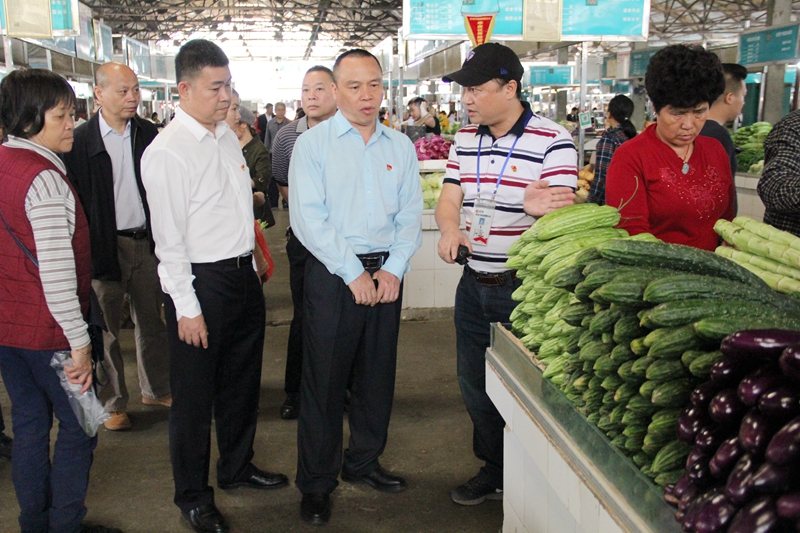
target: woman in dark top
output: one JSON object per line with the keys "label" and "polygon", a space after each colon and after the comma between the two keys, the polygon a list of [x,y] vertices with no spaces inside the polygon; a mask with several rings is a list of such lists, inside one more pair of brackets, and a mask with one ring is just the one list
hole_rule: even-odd
{"label": "woman in dark top", "polygon": [[409,103],[409,107],[411,116],[414,121],[414,126],[425,126],[425,130],[426,134],[439,135],[441,134],[441,128],[438,118],[429,112],[428,109],[427,104],[423,98],[418,97],[414,99]]}
{"label": "woman in dark top", "polygon": [[626,141],[633,138],[637,133],[636,129],[630,120],[634,107],[633,100],[623,95],[617,95],[609,103],[609,116],[607,120],[610,128],[605,131],[598,142],[596,148],[595,176],[591,186],[587,201],[601,205],[605,205],[605,180],[608,167],[617,148]]}

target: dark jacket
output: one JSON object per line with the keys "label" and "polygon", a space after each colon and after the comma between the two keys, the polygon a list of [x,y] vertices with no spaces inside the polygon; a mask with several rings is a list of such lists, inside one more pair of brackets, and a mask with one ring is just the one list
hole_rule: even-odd
{"label": "dark jacket", "polygon": [[[121,281],[121,270],[118,260],[115,204],[112,163],[101,136],[98,111],[85,123],[75,129],[73,149],[62,156],[68,172],[68,177],[75,187],[88,220],[90,229],[92,264],[92,279],[107,281]],[[143,153],[158,133],[157,127],[150,121],[134,116],[131,120],[131,137],[134,168],[139,193],[143,203],[148,231],[150,231],[150,214],[145,191],[141,178],[140,164]],[[150,239],[151,252],[155,249],[151,234]]]}

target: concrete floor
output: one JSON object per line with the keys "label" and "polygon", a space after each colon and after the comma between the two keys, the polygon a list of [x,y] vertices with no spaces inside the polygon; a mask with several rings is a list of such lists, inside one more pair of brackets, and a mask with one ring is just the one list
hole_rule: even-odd
{"label": "concrete floor", "polygon": [[[471,451],[471,425],[460,396],[455,373],[454,334],[451,320],[403,322],[400,333],[396,394],[388,445],[381,459],[383,467],[407,477],[410,489],[398,495],[381,494],[365,486],[342,483],[333,494],[333,517],[324,529],[306,525],[299,518],[300,493],[294,486],[270,493],[250,490],[216,491],[216,503],[229,520],[235,533],[258,533],[318,531],[357,533],[398,532],[409,533],[496,532],[502,525],[502,502],[492,501],[473,507],[463,507],[450,502],[449,491],[475,474],[480,464]],[[141,404],[133,352],[132,331],[126,329],[122,340],[131,399],[129,411],[134,427],[126,432],[100,431],[87,502],[87,522],[119,527],[127,533],[174,533],[190,531],[180,520],[179,512],[172,502],[173,487],[167,445],[168,410]],[[288,213],[276,212],[278,225],[267,232],[277,267],[275,276],[266,284],[267,324],[258,431],[255,443],[255,464],[264,469],[286,473],[293,481],[296,469],[296,422],[279,419],[279,408],[284,399],[283,376],[291,305],[283,231],[288,223]],[[18,532],[18,508],[10,478],[10,464],[0,461],[0,533]],[[9,426],[9,400],[0,381],[0,401]],[[215,484],[213,456],[210,483]]]}

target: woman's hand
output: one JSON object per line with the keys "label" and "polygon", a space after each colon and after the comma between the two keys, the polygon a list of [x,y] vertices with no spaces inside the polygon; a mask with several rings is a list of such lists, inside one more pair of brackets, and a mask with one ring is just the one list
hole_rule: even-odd
{"label": "woman's hand", "polygon": [[66,375],[69,381],[74,384],[83,384],[80,394],[86,392],[92,384],[92,365],[91,344],[82,348],[71,351],[72,365],[63,367]]}

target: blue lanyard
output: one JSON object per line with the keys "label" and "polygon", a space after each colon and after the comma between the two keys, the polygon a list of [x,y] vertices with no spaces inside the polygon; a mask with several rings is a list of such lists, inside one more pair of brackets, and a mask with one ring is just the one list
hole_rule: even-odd
{"label": "blue lanyard", "polygon": [[[494,190],[491,199],[493,202],[495,198],[508,163],[515,147],[520,137],[516,137],[506,157],[496,182]],[[479,140],[478,152],[476,160],[476,171],[477,193],[477,199],[480,200],[480,157],[482,149],[482,142],[483,136],[481,136]]]}

